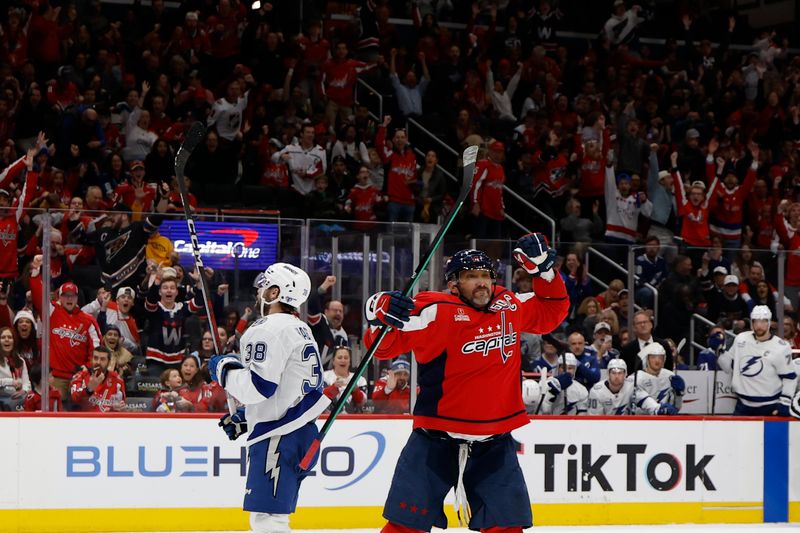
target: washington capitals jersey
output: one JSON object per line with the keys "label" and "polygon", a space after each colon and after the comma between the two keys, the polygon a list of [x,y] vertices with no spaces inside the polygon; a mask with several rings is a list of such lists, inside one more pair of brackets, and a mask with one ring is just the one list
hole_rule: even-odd
{"label": "washington capitals jersey", "polygon": [[[417,295],[411,317],[402,330],[390,329],[376,353],[377,358],[389,359],[410,351],[414,352],[419,371],[418,383],[420,390],[414,409],[414,427],[418,427],[471,435],[489,435],[507,432],[528,423],[521,392],[520,332],[546,334],[557,328],[567,315],[569,302],[564,283],[559,275],[551,283],[539,277],[534,280],[533,292],[517,295],[500,286],[495,287],[492,301],[484,312],[465,304],[458,296],[436,292],[424,292]],[[373,326],[365,332],[366,347],[371,345],[380,330]]]}
{"label": "washington capitals jersey", "polygon": [[285,435],[316,419],[331,403],[323,393],[323,376],[319,354],[310,327],[295,316],[284,313],[275,313],[259,319],[245,331],[240,342],[241,349],[240,360],[245,368],[228,371],[225,390],[244,406],[249,429],[248,446],[274,435]]}
{"label": "washington capitals jersey", "polygon": [[547,382],[547,386],[541,410],[542,414],[562,415],[582,415],[586,414],[588,406],[588,391],[584,386],[575,381],[564,391],[550,386],[550,383],[557,381],[555,378],[549,378]]}
{"label": "washington capitals jersey", "polygon": [[661,405],[651,397],[642,389],[634,386],[630,376],[616,394],[608,388],[608,380],[598,383],[589,391],[588,410],[588,415],[623,415],[632,414],[631,409],[639,413],[656,415]]}
{"label": "washington capitals jersey", "polygon": [[743,404],[752,407],[756,407],[779,403],[790,404],[795,388],[796,372],[792,360],[791,348],[786,341],[776,336],[762,342],[756,340],[752,330],[737,335],[730,349],[719,357],[719,367],[728,373],[732,373],[732,389]]}
{"label": "washington capitals jersey", "polygon": [[166,308],[161,302],[155,300],[152,287],[144,306],[148,316],[148,330],[146,358],[166,364],[179,364],[184,356],[183,327],[186,320],[191,314],[196,313],[204,309],[203,305],[202,294],[198,293],[195,298],[186,302],[176,302],[171,309]]}
{"label": "washington capitals jersey", "polygon": [[[675,373],[667,369],[662,369],[657,377],[643,370],[639,370],[636,379],[637,386],[645,391],[651,397],[659,403],[671,403],[679,410],[682,404],[682,397],[675,394],[670,380]],[[642,412],[637,409],[637,414],[648,414]],[[629,376],[627,380],[633,380],[633,377]]]}

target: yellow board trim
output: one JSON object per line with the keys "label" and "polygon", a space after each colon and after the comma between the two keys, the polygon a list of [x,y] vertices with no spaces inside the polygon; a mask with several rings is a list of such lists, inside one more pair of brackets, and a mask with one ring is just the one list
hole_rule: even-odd
{"label": "yellow board trim", "polygon": [[800,522],[800,502],[789,502],[789,522],[793,523]]}
{"label": "yellow board trim", "polygon": [[[243,531],[248,529],[248,513],[237,509],[223,508],[162,508],[142,509],[62,509],[40,510],[0,510],[0,533],[63,533],[131,531]],[[535,525],[598,525],[696,523],[759,523],[763,521],[762,502],[650,503],[614,503],[532,504]],[[357,507],[302,507],[292,516],[291,527],[295,529],[339,528],[380,528],[385,522],[381,515],[383,508],[376,506]],[[800,522],[800,502],[790,502],[789,522]],[[457,525],[457,518],[448,505],[445,510],[451,525]]]}

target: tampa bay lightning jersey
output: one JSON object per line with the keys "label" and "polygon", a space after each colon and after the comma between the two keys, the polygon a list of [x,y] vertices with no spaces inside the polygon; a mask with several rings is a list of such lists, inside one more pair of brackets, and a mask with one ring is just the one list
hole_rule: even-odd
{"label": "tampa bay lightning jersey", "polygon": [[619,392],[615,393],[608,388],[608,381],[603,381],[595,384],[589,392],[588,408],[587,412],[591,415],[624,415],[631,414],[632,407],[636,412],[650,414],[657,414],[660,404],[653,399],[642,389],[633,385],[632,378],[628,377]]}
{"label": "tampa bay lightning jersey", "polygon": [[729,350],[719,357],[719,367],[732,375],[732,389],[744,405],[755,407],[779,403],[789,404],[795,390],[796,372],[792,361],[791,346],[783,339],[773,335],[767,341],[758,341],[751,330],[737,335]]}
{"label": "tampa bay lightning jersey", "polygon": [[225,390],[245,406],[245,412],[249,430],[248,446],[274,435],[285,435],[316,419],[328,406],[329,400],[323,393],[323,381],[321,363],[316,343],[308,325],[291,314],[275,313],[259,319],[245,331],[240,341],[241,351],[239,357],[245,368],[228,371]]}
{"label": "tampa bay lightning jersey", "polygon": [[563,415],[585,415],[587,411],[588,399],[588,390],[580,383],[575,381],[564,391],[549,386],[550,382],[557,381],[555,378],[549,378],[546,386],[544,399],[541,410],[542,414]]}
{"label": "tampa bay lightning jersey", "polygon": [[[661,369],[657,377],[643,370],[639,370],[636,379],[636,385],[659,403],[670,403],[680,410],[682,403],[682,397],[675,394],[672,386],[671,379],[674,373],[667,369]],[[637,414],[647,414],[637,408]]]}

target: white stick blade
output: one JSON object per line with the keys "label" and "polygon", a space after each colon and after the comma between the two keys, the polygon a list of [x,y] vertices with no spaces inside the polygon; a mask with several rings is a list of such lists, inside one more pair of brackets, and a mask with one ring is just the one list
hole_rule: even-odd
{"label": "white stick blade", "polygon": [[464,167],[474,164],[476,161],[479,148],[476,144],[465,149],[463,153],[463,163]]}

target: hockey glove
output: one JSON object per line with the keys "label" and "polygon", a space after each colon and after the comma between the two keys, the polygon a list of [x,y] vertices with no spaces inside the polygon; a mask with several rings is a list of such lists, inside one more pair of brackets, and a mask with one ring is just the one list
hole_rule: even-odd
{"label": "hockey glove", "polygon": [[724,333],[720,332],[717,332],[708,336],[707,341],[708,347],[712,350],[716,350],[725,343]]}
{"label": "hockey glove", "polygon": [[669,403],[661,403],[656,415],[678,415],[678,409],[673,405]]}
{"label": "hockey glove", "polygon": [[800,391],[798,391],[792,400],[789,410],[791,415],[796,418],[800,419]]}
{"label": "hockey glove", "polygon": [[369,325],[377,325],[386,324],[401,330],[404,327],[405,323],[409,321],[411,312],[414,308],[414,302],[409,297],[405,296],[399,291],[377,293],[370,297],[365,304],[365,316]]}
{"label": "hockey glove", "polygon": [[545,236],[540,233],[534,233],[523,236],[519,239],[513,253],[514,257],[523,269],[535,277],[541,276],[542,274],[551,270],[556,260],[556,249],[550,248]]}
{"label": "hockey glove", "polygon": [[562,373],[547,381],[548,389],[549,392],[552,396],[551,401],[554,401],[560,392],[564,391],[573,383],[573,379],[570,373]]}
{"label": "hockey glove", "polygon": [[684,394],[686,387],[685,381],[682,377],[677,375],[673,375],[670,380],[672,388],[676,395],[681,396]]}
{"label": "hockey glove", "polygon": [[244,367],[236,356],[232,355],[213,355],[208,362],[208,369],[211,379],[219,383],[224,389],[226,382],[226,375],[229,370],[236,369],[243,369]]}
{"label": "hockey glove", "polygon": [[219,426],[223,428],[230,440],[235,440],[243,434],[247,433],[248,429],[247,422],[245,416],[245,411],[243,408],[239,408],[233,415],[229,414],[226,414],[220,418]]}

